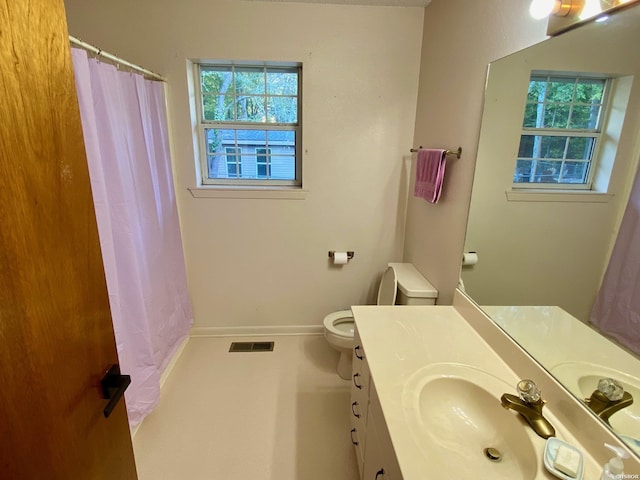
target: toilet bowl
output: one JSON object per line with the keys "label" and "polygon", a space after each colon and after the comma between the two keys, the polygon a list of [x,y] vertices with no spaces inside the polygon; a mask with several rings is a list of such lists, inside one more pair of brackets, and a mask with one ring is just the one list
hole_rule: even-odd
{"label": "toilet bowl", "polygon": [[[404,263],[389,263],[388,267],[383,276],[378,290],[377,305],[395,305],[396,303],[404,305],[434,305],[437,297],[437,291],[415,268],[412,264]],[[343,310],[331,313],[324,317],[323,323],[324,327],[324,335],[328,343],[339,352],[340,356],[337,367],[337,372],[340,377],[347,380],[351,378],[353,341],[355,325],[351,310]]]}

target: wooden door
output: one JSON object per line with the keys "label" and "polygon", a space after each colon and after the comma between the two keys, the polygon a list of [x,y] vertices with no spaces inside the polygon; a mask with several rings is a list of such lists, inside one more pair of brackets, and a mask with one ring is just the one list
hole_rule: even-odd
{"label": "wooden door", "polygon": [[63,0],[0,0],[0,479],[124,480],[137,478],[124,401],[119,402],[109,419],[102,414],[107,402],[101,397],[100,380],[109,366],[118,363],[75,90]]}

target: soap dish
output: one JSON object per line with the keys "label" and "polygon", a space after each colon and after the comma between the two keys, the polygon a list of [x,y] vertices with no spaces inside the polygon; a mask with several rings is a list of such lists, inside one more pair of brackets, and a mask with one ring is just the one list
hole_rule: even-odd
{"label": "soap dish", "polygon": [[[547,439],[544,455],[544,463],[545,467],[550,473],[559,478],[565,480],[582,480],[583,476],[583,460],[582,453],[575,447],[555,437],[551,437]],[[576,476],[572,477],[558,470],[554,465],[559,447],[564,446],[578,453],[580,457]]]}

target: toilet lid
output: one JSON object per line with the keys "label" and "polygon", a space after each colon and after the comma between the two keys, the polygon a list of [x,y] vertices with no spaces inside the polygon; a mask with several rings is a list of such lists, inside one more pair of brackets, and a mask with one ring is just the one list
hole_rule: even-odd
{"label": "toilet lid", "polygon": [[388,267],[383,275],[378,292],[377,305],[395,305],[397,290],[397,277],[394,268]]}

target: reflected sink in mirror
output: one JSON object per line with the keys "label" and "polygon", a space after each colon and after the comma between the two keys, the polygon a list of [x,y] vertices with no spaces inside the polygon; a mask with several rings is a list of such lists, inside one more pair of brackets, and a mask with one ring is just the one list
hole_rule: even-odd
{"label": "reflected sink in mirror", "polygon": [[639,451],[640,431],[640,379],[618,370],[587,362],[563,362],[551,368],[550,372],[574,394],[581,399],[589,398],[593,392],[598,387],[598,383],[601,378],[612,378],[618,381],[634,399],[634,403],[613,414],[609,419],[609,423],[616,433],[630,438],[623,438],[634,450]]}
{"label": "reflected sink in mirror", "polygon": [[[451,478],[504,478],[535,479],[540,473],[539,465],[544,442],[519,416],[501,406],[500,397],[504,392],[515,393],[515,386],[485,371],[467,365],[443,363],[426,366],[412,375],[403,389],[403,411],[416,441],[422,445],[431,462],[435,462],[434,469],[440,468]],[[499,462],[491,460],[486,448],[496,449],[502,458]]]}

